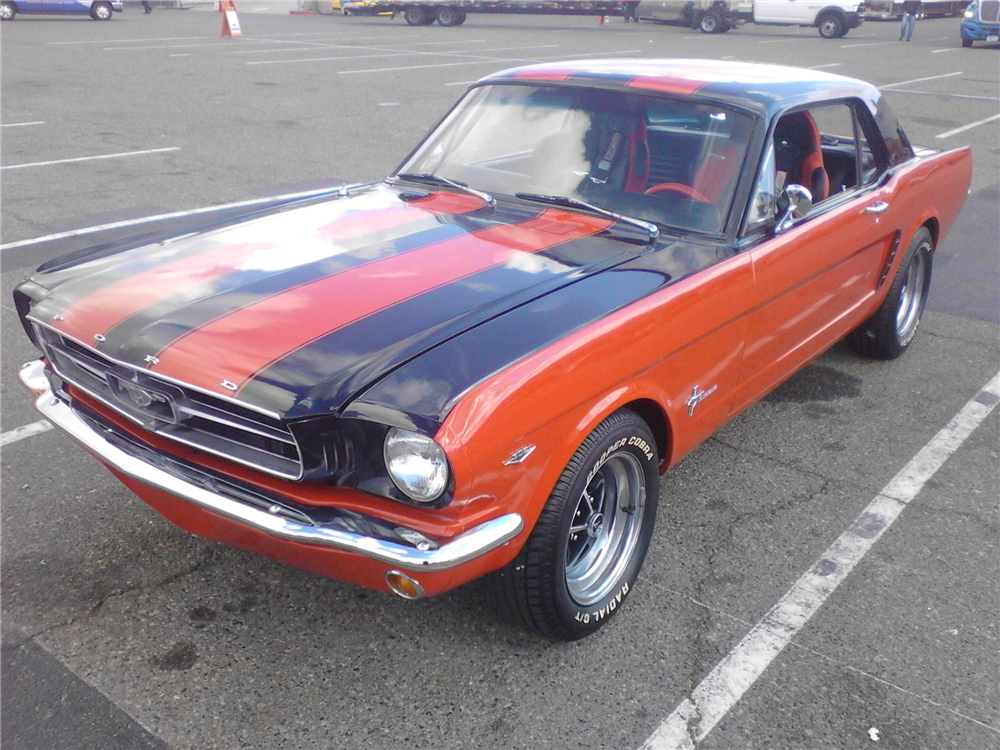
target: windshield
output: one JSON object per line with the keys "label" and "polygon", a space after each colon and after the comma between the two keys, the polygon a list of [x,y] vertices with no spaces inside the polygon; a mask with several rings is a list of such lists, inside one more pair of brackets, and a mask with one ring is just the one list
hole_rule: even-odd
{"label": "windshield", "polygon": [[730,207],[752,125],[749,115],[717,105],[586,88],[502,84],[473,88],[397,173],[437,175],[495,195],[536,194],[581,200],[621,214],[687,230],[719,233]]}

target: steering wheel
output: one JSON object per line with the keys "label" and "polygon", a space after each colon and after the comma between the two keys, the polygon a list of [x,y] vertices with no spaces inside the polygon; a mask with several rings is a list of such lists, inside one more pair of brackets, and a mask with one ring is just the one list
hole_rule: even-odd
{"label": "steering wheel", "polygon": [[691,186],[679,183],[667,182],[657,184],[645,189],[644,194],[649,195],[656,195],[669,192],[677,193],[691,199],[706,203],[712,202],[699,191]]}

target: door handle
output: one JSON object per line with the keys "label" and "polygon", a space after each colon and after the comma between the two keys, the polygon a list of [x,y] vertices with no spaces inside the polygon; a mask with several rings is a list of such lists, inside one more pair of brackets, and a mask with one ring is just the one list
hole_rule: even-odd
{"label": "door handle", "polygon": [[876,214],[880,214],[885,212],[889,209],[889,204],[882,201],[877,202],[868,206],[864,209],[866,213]]}

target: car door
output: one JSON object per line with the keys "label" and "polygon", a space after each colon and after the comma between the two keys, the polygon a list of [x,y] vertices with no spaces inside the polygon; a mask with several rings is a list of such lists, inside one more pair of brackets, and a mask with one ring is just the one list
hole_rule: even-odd
{"label": "car door", "polygon": [[[754,306],[749,318],[746,346],[734,408],[739,410],[765,394],[857,326],[870,311],[873,298],[881,288],[900,241],[901,207],[893,205],[893,181],[883,180],[889,156],[867,111],[860,102],[843,101],[784,114],[775,121],[743,236],[754,268]],[[774,196],[780,194],[783,182],[806,185],[817,197],[812,209],[788,228],[779,229]],[[795,119],[813,128],[819,155],[813,155],[811,172],[806,176],[797,163],[786,163],[793,136],[783,136],[784,124]],[[809,144],[796,146],[798,152],[809,148]]]}
{"label": "car door", "polygon": [[755,22],[768,23],[787,23],[796,21],[803,15],[807,0],[753,0],[753,17]]}

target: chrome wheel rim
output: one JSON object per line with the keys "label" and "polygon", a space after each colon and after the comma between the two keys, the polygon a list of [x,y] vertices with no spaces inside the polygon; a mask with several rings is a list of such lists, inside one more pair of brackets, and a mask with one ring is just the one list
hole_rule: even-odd
{"label": "chrome wheel rim", "polygon": [[577,500],[566,546],[566,584],[571,597],[579,606],[590,606],[611,595],[628,565],[639,540],[646,504],[645,475],[639,461],[630,453],[622,451],[612,455],[598,469]]}
{"label": "chrome wheel rim", "polygon": [[13,18],[13,14],[11,6],[5,4],[0,7],[0,18],[5,19]]}
{"label": "chrome wheel rim", "polygon": [[900,299],[896,317],[896,329],[899,339],[905,341],[914,331],[919,321],[922,310],[926,285],[927,267],[927,246],[921,246],[913,256],[913,260],[908,267],[903,286],[900,293]]}

